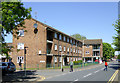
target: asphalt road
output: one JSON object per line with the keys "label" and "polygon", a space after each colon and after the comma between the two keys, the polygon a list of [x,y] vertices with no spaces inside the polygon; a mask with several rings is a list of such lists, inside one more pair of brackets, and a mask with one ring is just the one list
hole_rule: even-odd
{"label": "asphalt road", "polygon": [[89,69],[83,70],[72,72],[65,73],[55,76],[51,75],[54,73],[49,74],[50,72],[48,74],[52,76],[48,78],[47,78],[44,80],[42,81],[69,81],[71,83],[82,81],[101,81],[108,82],[109,80],[115,72],[119,67],[120,64],[119,63],[115,61],[116,62],[110,62],[108,69],[108,71],[104,71],[104,67],[105,69],[104,65],[98,66],[99,67]]}

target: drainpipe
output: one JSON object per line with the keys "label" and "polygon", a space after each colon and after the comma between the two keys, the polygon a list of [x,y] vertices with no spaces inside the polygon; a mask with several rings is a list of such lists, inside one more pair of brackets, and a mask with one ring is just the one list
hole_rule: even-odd
{"label": "drainpipe", "polygon": [[60,59],[59,54],[59,32],[58,35],[58,68],[59,66],[59,57]]}

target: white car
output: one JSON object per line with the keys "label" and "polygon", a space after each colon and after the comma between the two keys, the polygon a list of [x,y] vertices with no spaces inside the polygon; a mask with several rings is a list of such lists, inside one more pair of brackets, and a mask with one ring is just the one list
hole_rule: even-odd
{"label": "white car", "polygon": [[92,61],[90,60],[88,60],[87,63],[92,63]]}

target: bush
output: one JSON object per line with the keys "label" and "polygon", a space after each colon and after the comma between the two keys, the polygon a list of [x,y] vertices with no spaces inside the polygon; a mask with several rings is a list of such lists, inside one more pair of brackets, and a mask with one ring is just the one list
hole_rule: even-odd
{"label": "bush", "polygon": [[118,54],[117,59],[120,59],[120,55],[119,56]]}
{"label": "bush", "polygon": [[82,64],[83,61],[81,60],[77,60],[79,61],[73,61],[74,65],[77,65]]}

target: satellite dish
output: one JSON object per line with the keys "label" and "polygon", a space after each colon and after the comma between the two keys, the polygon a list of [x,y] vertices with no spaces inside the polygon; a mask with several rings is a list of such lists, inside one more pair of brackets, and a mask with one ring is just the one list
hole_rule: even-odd
{"label": "satellite dish", "polygon": [[38,24],[36,22],[34,25],[35,30],[37,28]]}

